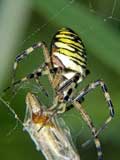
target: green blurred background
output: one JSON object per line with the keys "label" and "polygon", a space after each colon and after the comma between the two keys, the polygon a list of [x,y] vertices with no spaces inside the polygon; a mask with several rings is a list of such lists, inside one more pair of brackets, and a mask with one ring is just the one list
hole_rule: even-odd
{"label": "green blurred background", "polygon": [[[41,41],[45,41],[49,47],[53,35],[60,28],[64,26],[70,27],[80,35],[86,47],[88,58],[88,68],[90,69],[91,73],[82,84],[78,87],[78,91],[92,81],[99,79],[103,79],[106,83],[109,89],[115,108],[115,117],[104,132],[100,133],[100,138],[102,145],[105,160],[115,160],[119,159],[120,143],[120,116],[119,102],[120,76],[120,57],[119,53],[120,49],[120,0],[60,0],[62,1],[54,0],[48,0],[44,1],[38,0],[19,0],[13,1],[5,0],[0,2],[0,75],[0,89],[6,88],[11,82],[13,63],[16,55],[36,42]],[[1,103],[0,106],[0,159],[11,160],[15,159],[20,160],[36,160],[38,159],[45,160],[41,153],[37,152],[34,144],[26,132],[23,132],[22,128],[19,123],[16,127],[16,122],[14,117],[8,110],[5,105]],[[62,116],[70,128],[74,142],[77,148],[80,152],[81,160],[93,159],[97,159],[94,143],[91,143],[82,149],[81,144],[91,137],[90,132],[86,125],[82,120],[79,114],[73,109]],[[108,116],[108,110],[100,88],[95,89],[97,90],[88,95],[83,105],[89,113],[98,128]],[[22,120],[24,119],[25,111],[25,96],[30,87],[28,89],[24,89],[19,91],[16,96],[7,94],[3,96],[11,105]],[[35,68],[44,61],[43,58],[42,52],[35,51],[38,53],[32,55],[21,63],[17,73],[17,79],[32,71]],[[52,103],[52,96],[47,98],[40,92],[41,99],[46,106],[50,106]],[[51,95],[52,90],[48,82],[47,77],[43,77],[41,81]]]}

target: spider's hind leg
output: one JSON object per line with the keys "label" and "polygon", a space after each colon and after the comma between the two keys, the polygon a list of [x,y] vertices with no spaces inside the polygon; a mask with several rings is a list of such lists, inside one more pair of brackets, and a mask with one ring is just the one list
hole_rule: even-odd
{"label": "spider's hind leg", "polygon": [[103,156],[101,144],[99,139],[97,135],[96,134],[97,131],[90,117],[87,112],[86,112],[82,106],[78,101],[74,101],[73,104],[75,107],[80,113],[83,119],[87,124],[91,131],[93,138],[96,148],[98,157],[98,160],[103,160]]}
{"label": "spider's hind leg", "polygon": [[107,128],[106,127],[110,121],[111,121],[114,116],[114,109],[111,98],[110,97],[106,84],[101,80],[96,80],[98,81],[95,81],[87,86],[87,87],[82,90],[79,94],[73,101],[79,101],[80,99],[85,97],[87,93],[88,93],[96,88],[96,87],[101,86],[102,91],[103,91],[106,102],[107,102],[110,113],[109,117],[107,119],[102,126],[101,128],[100,126],[100,130],[99,128],[96,134],[97,135],[103,130],[105,129],[103,128]]}

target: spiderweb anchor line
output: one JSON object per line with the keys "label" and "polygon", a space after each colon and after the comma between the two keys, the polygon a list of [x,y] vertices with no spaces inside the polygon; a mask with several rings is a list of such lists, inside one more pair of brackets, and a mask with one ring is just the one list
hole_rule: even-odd
{"label": "spiderweb anchor line", "polygon": [[28,40],[33,36],[39,32],[45,27],[51,23],[49,22],[51,22],[57,17],[67,8],[72,5],[75,1],[76,0],[69,0],[69,2],[63,7],[54,15],[49,19],[47,23],[45,23],[39,28],[38,28],[33,32],[24,40],[23,41],[20,46],[21,46]]}
{"label": "spiderweb anchor line", "polygon": [[103,17],[104,22],[106,22],[108,20],[112,20],[118,22],[120,22],[120,18],[115,17],[115,10],[117,10],[118,5],[116,4],[120,1],[116,0],[113,0],[112,4],[113,2],[113,5],[111,9],[110,8],[111,12],[107,17],[104,13],[98,13],[96,9],[94,7],[93,2],[96,3],[94,2],[98,3],[95,1],[90,0],[88,1],[89,5],[88,3],[89,9],[90,12],[99,16]]}
{"label": "spiderweb anchor line", "polygon": [[23,123],[15,112],[13,108],[2,98],[0,96],[0,101],[5,105],[12,114],[13,116],[14,114],[14,118],[24,127]]}

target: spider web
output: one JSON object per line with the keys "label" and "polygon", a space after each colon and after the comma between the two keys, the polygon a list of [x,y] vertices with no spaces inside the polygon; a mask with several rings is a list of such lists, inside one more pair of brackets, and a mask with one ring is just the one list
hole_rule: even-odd
{"label": "spider web", "polygon": [[51,17],[48,21],[40,26],[41,27],[36,28],[36,30],[31,33],[31,34],[27,36],[27,39],[26,37],[20,45],[21,46],[27,41],[29,40],[34,36],[39,33],[43,30],[44,30],[45,26],[46,27],[53,21],[61,14],[63,14],[64,10],[70,7],[75,1],[76,0],[70,0],[61,8],[59,9],[61,10],[59,10],[52,16]]}
{"label": "spider web", "polygon": [[[74,1],[75,0],[69,0],[68,3],[67,3],[61,8],[59,8],[61,9],[56,12],[58,13],[56,13],[52,16],[51,17],[47,22],[43,24],[39,27],[37,28],[25,38],[22,42],[23,43],[20,43],[19,47],[24,47],[22,46],[26,43],[39,33],[53,21],[54,21],[55,17],[56,19],[61,13],[62,15],[62,12],[70,6],[71,6]],[[22,125],[22,122],[18,117],[15,111],[14,110],[13,108],[12,110],[11,103],[8,102],[1,97],[0,96],[0,101],[8,108],[8,112],[9,112],[13,115],[16,120],[16,123],[14,127],[12,127],[14,128],[10,130],[7,135],[11,135],[12,131],[13,133],[17,127],[18,122],[20,122]],[[13,100],[15,95],[11,98]],[[18,94],[16,93],[20,90],[18,89],[19,90],[15,93]]]}
{"label": "spider web", "polygon": [[[42,31],[44,31],[45,27],[48,27],[52,21],[53,23],[54,21],[58,16],[59,18],[59,15],[64,14],[64,11],[70,8],[73,4],[77,3],[81,3],[81,2],[87,7],[90,13],[99,17],[106,23],[111,23],[113,26],[113,24],[118,25],[120,24],[120,14],[119,10],[120,8],[120,4],[119,0],[111,0],[108,2],[107,0],[103,1],[97,0],[99,1],[95,0],[87,0],[87,2],[85,1],[82,2],[83,1],[80,2],[79,0],[69,0],[63,7],[54,14],[52,14],[54,15],[50,17],[52,18],[49,18],[47,22],[43,24],[39,27],[35,29],[32,33],[27,36],[28,37],[24,39],[20,45],[21,46],[26,42],[32,38],[32,37],[36,35]],[[92,26],[88,27],[88,30],[92,29],[91,28],[95,29],[93,28],[95,27]],[[84,30],[83,31],[84,33]]]}
{"label": "spider web", "polygon": [[[120,4],[119,0],[110,0],[109,2],[105,1],[102,1],[101,3],[104,3],[103,6],[102,4],[98,10],[97,7],[97,0],[89,0],[88,2],[89,10],[91,13],[96,14],[96,15],[101,17],[101,19],[102,17],[104,22],[108,22],[110,21],[116,23],[120,23],[120,16],[119,14]],[[106,6],[106,4],[107,4],[109,4],[109,6]],[[105,3],[104,2],[105,2],[107,3],[105,4]]]}

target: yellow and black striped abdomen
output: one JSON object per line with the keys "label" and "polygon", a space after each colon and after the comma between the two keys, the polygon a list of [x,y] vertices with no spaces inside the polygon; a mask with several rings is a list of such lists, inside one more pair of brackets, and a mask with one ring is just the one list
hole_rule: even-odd
{"label": "yellow and black striped abdomen", "polygon": [[85,74],[86,66],[86,61],[87,61],[85,48],[81,40],[77,34],[75,32],[68,28],[63,28],[59,30],[58,31],[53,38],[51,51],[53,64],[54,66],[58,67],[60,66],[64,68],[64,70],[67,70],[67,74],[69,69],[69,72],[77,72],[83,74]]}

